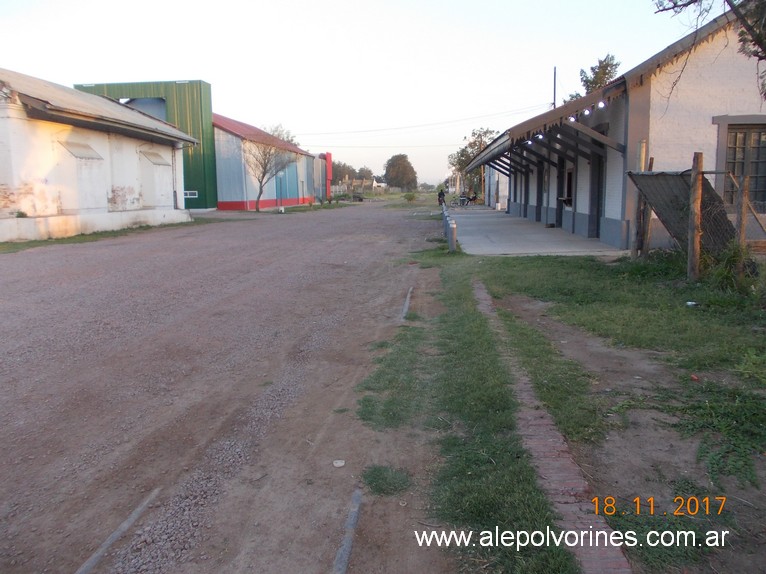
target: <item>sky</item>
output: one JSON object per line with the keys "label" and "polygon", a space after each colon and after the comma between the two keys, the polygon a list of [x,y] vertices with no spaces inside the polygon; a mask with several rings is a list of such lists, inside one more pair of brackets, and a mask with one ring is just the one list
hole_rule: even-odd
{"label": "sky", "polygon": [[[101,0],[0,0],[0,67],[70,87],[75,84],[191,80],[202,80],[212,85],[213,112],[264,129],[280,124],[293,134],[300,147],[314,154],[331,151],[334,160],[383,175],[385,162],[394,155],[406,153],[421,182],[438,184],[449,174],[448,156],[463,147],[474,129],[487,128],[500,132],[553,107],[555,70],[556,105],[574,91],[584,92],[579,75],[610,53],[621,63],[618,74],[624,73],[695,29],[694,15],[656,14],[653,0],[220,0],[133,0],[122,4]],[[723,13],[722,1],[712,15]]]}

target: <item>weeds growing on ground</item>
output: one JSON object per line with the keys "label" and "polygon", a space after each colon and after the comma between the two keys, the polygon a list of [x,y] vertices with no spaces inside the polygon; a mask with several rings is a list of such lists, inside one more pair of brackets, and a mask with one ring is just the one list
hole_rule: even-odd
{"label": "weeds growing on ground", "polygon": [[[368,421],[386,420],[384,403],[404,414],[395,424],[415,424],[414,409],[423,429],[439,434],[444,463],[433,484],[433,505],[438,518],[464,529],[536,530],[553,524],[554,516],[516,432],[513,381],[501,362],[497,343],[485,318],[475,307],[471,278],[480,278],[495,298],[518,292],[552,303],[549,313],[609,339],[615,344],[658,350],[675,365],[701,373],[705,369],[735,373],[753,385],[762,385],[764,371],[766,312],[754,296],[732,290],[723,291],[707,283],[690,284],[685,280],[684,261],[675,253],[656,253],[647,261],[622,260],[608,264],[593,258],[539,257],[517,258],[480,258],[448,253],[444,244],[417,255],[422,267],[441,266],[444,291],[441,298],[448,310],[436,322],[419,321],[417,337],[406,326],[378,367],[389,374],[374,375],[359,388],[368,394],[360,400],[359,416]],[[712,478],[730,474],[754,485],[753,456],[766,450],[766,400],[760,390],[704,378],[704,383],[681,383],[678,389],[657,392],[655,396],[628,397],[607,412],[621,415],[634,408],[655,408],[674,415],[679,433],[701,437],[700,457],[708,466]],[[588,373],[579,364],[562,358],[538,331],[501,312],[516,357],[532,379],[536,391],[568,439],[576,441],[599,441],[606,431],[605,406],[592,398]],[[535,553],[476,547],[461,549],[468,563],[484,572],[577,572],[577,565],[569,553],[557,548],[536,549]],[[615,529],[636,531],[639,537],[650,530],[681,529],[704,535],[704,530],[719,526],[719,518],[695,520],[672,517],[621,515],[608,518]],[[698,550],[681,546],[670,549],[643,548],[631,549],[649,572],[700,560]],[[440,356],[409,355],[405,348],[419,348],[420,343],[440,350]],[[678,479],[673,487],[678,493],[699,493],[698,486]]]}
{"label": "weeds growing on ground", "polygon": [[388,466],[378,465],[373,465],[368,467],[363,471],[362,478],[364,482],[373,494],[387,496],[397,494],[407,489],[410,484],[410,478],[407,472],[401,469],[395,469]]}

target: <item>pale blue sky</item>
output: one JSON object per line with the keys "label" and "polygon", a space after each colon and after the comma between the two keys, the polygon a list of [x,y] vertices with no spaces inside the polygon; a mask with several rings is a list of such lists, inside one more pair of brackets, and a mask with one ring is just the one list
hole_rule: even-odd
{"label": "pale blue sky", "polygon": [[295,134],[302,147],[314,153],[331,151],[335,159],[382,175],[384,162],[394,154],[407,153],[421,181],[438,183],[448,171],[447,156],[461,147],[474,128],[504,129],[547,110],[553,101],[553,69],[557,69],[557,103],[571,92],[582,91],[578,74],[611,52],[621,64],[622,74],[693,30],[692,15],[655,14],[653,0],[257,0],[253,1],[139,0],[121,4],[99,0],[0,0],[0,37],[3,43],[1,67],[68,86],[80,83],[187,80],[204,80],[212,85],[214,111],[261,128],[281,124]]}

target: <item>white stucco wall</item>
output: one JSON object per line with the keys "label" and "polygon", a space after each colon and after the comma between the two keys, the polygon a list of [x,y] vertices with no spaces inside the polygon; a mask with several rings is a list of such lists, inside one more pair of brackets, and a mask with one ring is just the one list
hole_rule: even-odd
{"label": "white stucco wall", "polygon": [[[190,221],[189,212],[174,208],[174,190],[178,204],[182,206],[183,175],[181,155],[174,147],[88,129],[28,118],[20,104],[0,102],[0,241],[51,238],[133,226]],[[26,214],[26,218],[17,217],[18,212]]]}
{"label": "white stucco wall", "polygon": [[507,204],[509,185],[509,181],[508,177],[487,165],[485,172],[485,181],[486,179],[485,192],[486,204],[494,209],[505,210]]}
{"label": "white stucco wall", "polygon": [[693,50],[689,58],[683,57],[667,65],[654,74],[651,79],[650,147],[647,155],[654,156],[654,171],[677,171],[691,168],[694,151],[703,152],[707,169],[714,169],[717,146],[717,126],[712,124],[713,116],[763,113],[763,101],[759,93],[756,60],[738,53],[739,41],[733,28],[720,32]]}

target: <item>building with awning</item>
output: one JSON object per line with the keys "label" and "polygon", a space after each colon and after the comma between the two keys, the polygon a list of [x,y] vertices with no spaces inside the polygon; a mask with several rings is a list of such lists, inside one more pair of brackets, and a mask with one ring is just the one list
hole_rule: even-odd
{"label": "building with awning", "polygon": [[751,202],[766,202],[766,117],[762,110],[757,61],[739,52],[736,17],[727,12],[650,58],[602,88],[507,129],[473,158],[466,171],[485,166],[484,196],[487,204],[504,209],[508,214],[566,230],[623,249],[631,247],[638,191],[628,177],[627,171],[681,171],[690,168],[694,152],[704,153],[706,171],[721,173],[708,175],[717,192],[725,196],[728,178],[723,175],[728,170],[736,176],[751,174]]}

